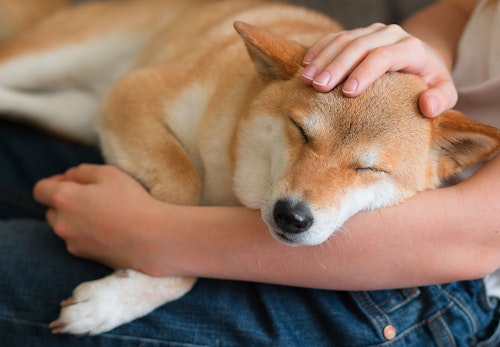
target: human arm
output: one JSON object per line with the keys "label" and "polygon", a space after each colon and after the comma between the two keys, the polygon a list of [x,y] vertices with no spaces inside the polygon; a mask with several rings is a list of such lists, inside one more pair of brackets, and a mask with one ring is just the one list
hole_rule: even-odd
{"label": "human arm", "polygon": [[117,267],[131,267],[156,275],[190,275],[208,277],[237,279],[334,289],[373,289],[417,285],[480,277],[498,266],[498,241],[495,228],[498,228],[498,181],[498,157],[479,173],[482,180],[478,185],[486,184],[489,202],[484,197],[484,190],[475,190],[475,184],[462,183],[454,187],[421,193],[406,203],[396,207],[358,214],[347,222],[344,228],[325,244],[315,247],[291,247],[283,245],[272,239],[257,212],[239,207],[184,207],[165,204],[152,199],[141,186],[127,176],[110,167],[82,167],[63,176],[42,181],[35,190],[36,198],[54,208],[49,210],[48,219],[58,234],[66,240],[70,252]]}
{"label": "human arm", "polygon": [[360,94],[379,77],[387,71],[403,71],[421,76],[430,88],[422,94],[419,101],[421,110],[426,116],[435,116],[452,107],[457,102],[457,93],[449,72],[453,64],[457,44],[462,31],[477,1],[463,0],[440,0],[416,13],[405,21],[402,26],[375,24],[371,26],[343,32],[327,34],[311,47],[303,59],[307,66],[302,74],[304,82],[323,92],[330,90],[345,79],[343,91],[346,96],[354,97]]}
{"label": "human arm", "polygon": [[42,180],[35,188],[35,198],[52,207],[48,215],[48,220],[57,234],[65,240],[71,253],[116,267],[134,268],[157,276],[178,275],[243,280],[330,289],[362,290],[412,286],[482,277],[500,265],[500,183],[497,178],[500,171],[500,155],[473,176],[457,186],[424,192],[400,205],[371,212],[362,212],[351,218],[344,227],[325,243],[318,246],[289,247],[273,239],[257,212],[243,207],[203,207],[170,205],[154,200],[131,178],[114,168],[86,165],[70,171],[64,176]]}

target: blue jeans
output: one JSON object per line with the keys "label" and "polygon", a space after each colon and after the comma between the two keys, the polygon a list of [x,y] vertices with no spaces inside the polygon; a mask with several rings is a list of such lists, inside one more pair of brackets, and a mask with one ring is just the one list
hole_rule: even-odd
{"label": "blue jeans", "polygon": [[[485,297],[482,281],[461,282],[410,289],[362,292],[328,291],[253,283],[204,279],[199,280],[193,290],[181,299],[165,305],[147,316],[98,336],[78,337],[51,334],[47,324],[58,316],[59,302],[69,296],[76,285],[83,281],[99,278],[109,274],[111,270],[98,264],[73,257],[66,252],[64,243],[54,235],[43,219],[44,208],[31,199],[31,186],[41,177],[60,172],[80,162],[101,162],[101,157],[96,150],[63,143],[30,128],[0,121],[0,346],[18,347],[36,346],[316,346],[500,346],[499,301]],[[386,337],[392,325],[396,330],[395,337],[389,341]]]}

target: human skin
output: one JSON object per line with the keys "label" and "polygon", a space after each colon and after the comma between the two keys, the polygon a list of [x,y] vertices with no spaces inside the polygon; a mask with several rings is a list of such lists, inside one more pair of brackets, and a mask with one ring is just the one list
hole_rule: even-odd
{"label": "human skin", "polygon": [[273,239],[257,212],[243,207],[215,207],[175,206],[155,200],[132,178],[112,166],[82,165],[61,175],[42,180],[34,188],[36,199],[52,207],[46,216],[56,233],[65,240],[70,253],[106,264],[115,268],[133,268],[157,276],[170,276],[175,275],[244,280],[338,290],[362,290],[412,286],[477,278],[494,271],[500,264],[500,184],[497,178],[500,167],[500,156],[497,157],[469,179],[455,186],[421,193],[401,205],[355,215],[327,242],[318,246],[289,247]]}
{"label": "human skin", "polygon": [[455,105],[457,98],[457,93],[449,72],[453,64],[455,51],[462,31],[477,1],[461,0],[442,0],[434,3],[412,16],[400,27],[396,25],[387,26],[379,23],[367,27],[344,32],[327,34],[311,47],[303,59],[307,66],[303,73],[304,82],[323,92],[329,91],[346,78],[342,91],[347,96],[353,97],[360,94],[379,77],[387,71],[401,71],[419,75],[429,85],[429,90],[421,94],[419,102],[420,108],[424,115],[431,117],[436,116]]}
{"label": "human skin", "polygon": [[[157,276],[176,275],[233,279],[330,289],[362,290],[413,286],[477,278],[482,277],[500,267],[500,184],[498,180],[500,169],[500,157],[497,156],[471,178],[455,186],[424,192],[400,205],[371,212],[359,213],[347,221],[343,228],[322,245],[295,247],[284,245],[273,239],[257,212],[243,207],[204,207],[171,205],[155,200],[133,179],[113,167],[84,165],[70,170],[64,174],[40,181],[34,188],[35,198],[49,207],[47,219],[57,234],[65,240],[70,253],[118,268],[132,268]],[[438,19],[445,32],[440,40],[434,38],[428,43],[434,47],[431,54],[421,56],[423,69],[439,70],[436,76],[448,76],[438,69],[434,59],[442,56],[441,66],[451,67],[457,37],[448,33],[448,27],[440,22],[456,15],[457,31],[461,32],[468,10],[458,6],[464,1],[457,1],[456,13],[442,16],[442,7],[431,7],[409,19],[405,28],[419,27],[418,20]],[[446,84],[438,84],[430,89],[447,98]],[[415,52],[405,45],[395,47],[409,54]],[[414,45],[421,45],[420,41],[411,39]],[[452,1],[440,1],[444,5],[450,5]],[[405,55],[398,55],[401,61]]]}

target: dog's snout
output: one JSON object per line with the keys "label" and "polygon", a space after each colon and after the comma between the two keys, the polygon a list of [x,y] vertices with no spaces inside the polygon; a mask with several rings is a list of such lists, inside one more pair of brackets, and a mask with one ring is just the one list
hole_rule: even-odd
{"label": "dog's snout", "polygon": [[278,200],[274,207],[273,215],[276,225],[280,228],[282,232],[289,234],[298,234],[307,231],[313,223],[314,219],[310,208],[304,203],[295,199],[285,198]]}

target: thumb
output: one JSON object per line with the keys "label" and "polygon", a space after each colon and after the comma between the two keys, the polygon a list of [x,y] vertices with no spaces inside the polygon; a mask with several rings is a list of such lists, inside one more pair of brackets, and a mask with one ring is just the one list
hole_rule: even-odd
{"label": "thumb", "polygon": [[77,183],[84,184],[91,184],[98,183],[103,177],[105,173],[103,165],[87,164],[81,164],[77,166],[69,169],[63,174],[63,179],[67,181],[73,181]]}
{"label": "thumb", "polygon": [[458,99],[458,95],[455,87],[452,81],[446,80],[432,86],[421,94],[419,98],[419,106],[420,110],[426,117],[433,118],[454,107]]}

